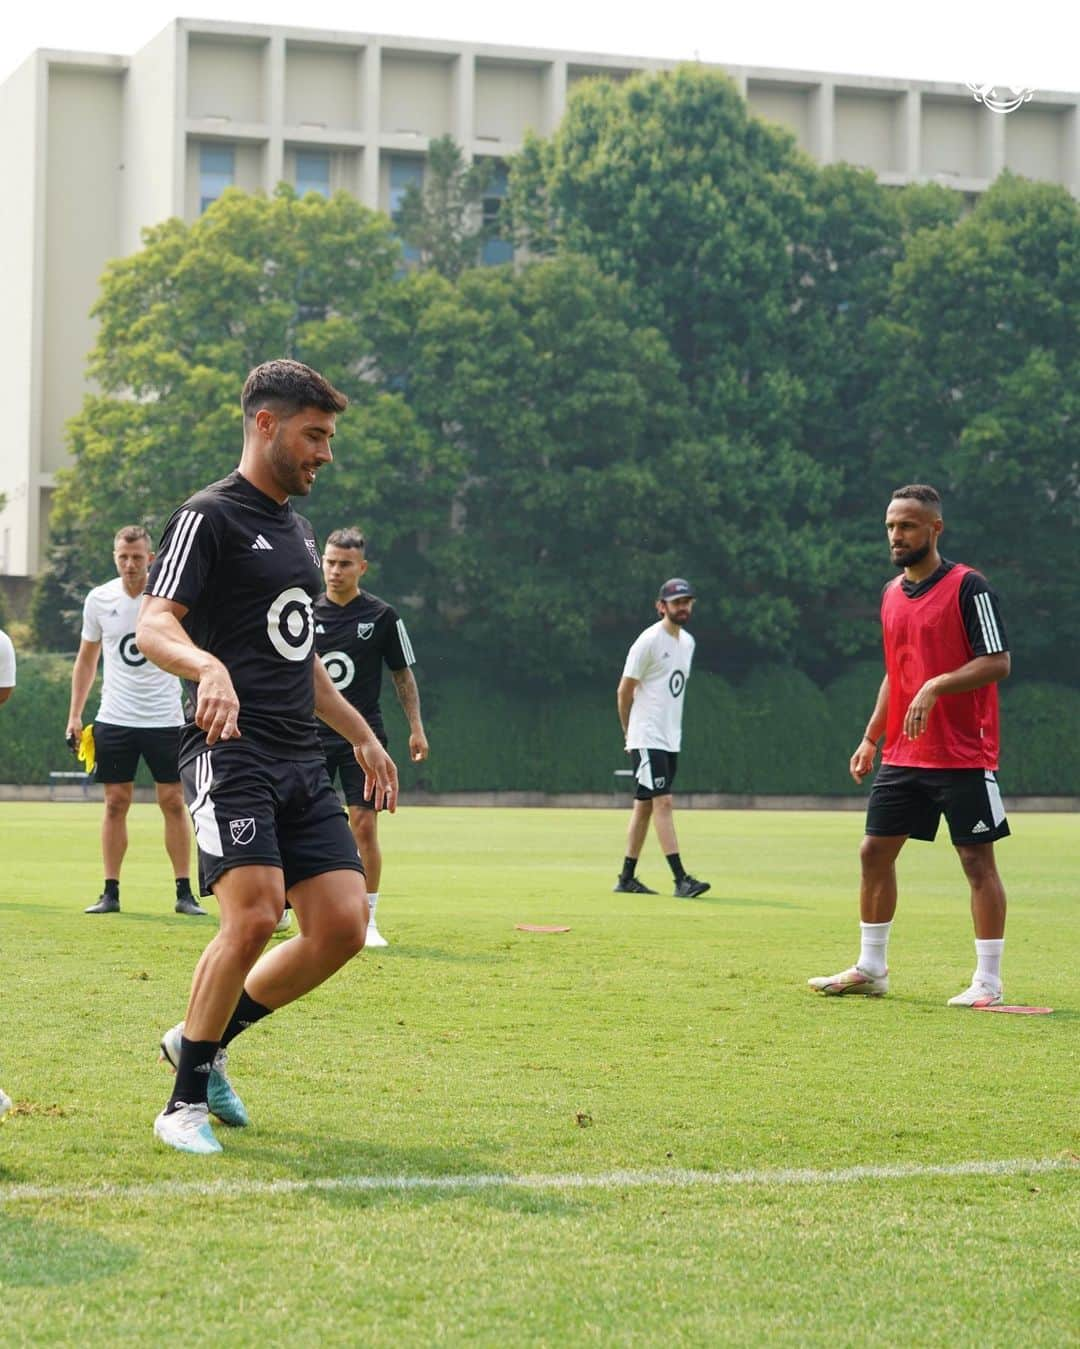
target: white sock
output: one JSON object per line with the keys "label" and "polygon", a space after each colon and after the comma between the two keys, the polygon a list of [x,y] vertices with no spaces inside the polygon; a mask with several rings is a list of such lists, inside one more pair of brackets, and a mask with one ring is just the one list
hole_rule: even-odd
{"label": "white sock", "polygon": [[975,944],[977,966],[973,981],[986,984],[999,990],[1001,986],[1000,968],[1004,944],[1004,939],[976,939]]}
{"label": "white sock", "polygon": [[378,892],[369,892],[368,896],[369,908],[369,921],[374,925],[377,902],[379,897]]}
{"label": "white sock", "polygon": [[887,947],[891,925],[891,921],[877,924],[860,922],[861,944],[860,953],[857,963],[860,970],[872,976],[884,975],[887,970]]}

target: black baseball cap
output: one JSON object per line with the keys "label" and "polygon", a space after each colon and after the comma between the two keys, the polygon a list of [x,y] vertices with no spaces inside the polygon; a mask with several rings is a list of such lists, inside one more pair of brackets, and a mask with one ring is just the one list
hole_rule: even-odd
{"label": "black baseball cap", "polygon": [[676,577],[668,580],[661,586],[658,597],[658,601],[669,601],[685,597],[694,598],[694,589],[686,579]]}

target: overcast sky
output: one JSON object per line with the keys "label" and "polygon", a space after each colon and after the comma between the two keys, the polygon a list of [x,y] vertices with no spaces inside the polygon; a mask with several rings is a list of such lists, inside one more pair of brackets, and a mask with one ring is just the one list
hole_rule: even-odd
{"label": "overcast sky", "polygon": [[394,35],[476,41],[724,63],[965,82],[989,82],[1048,91],[1080,91],[1080,0],[987,0],[983,3],[924,0],[795,2],[791,0],[654,0],[650,4],[616,3],[604,0],[544,0],[530,4],[469,0],[413,0],[407,4],[376,0],[365,5],[341,0],[192,0],[190,7],[177,8],[178,0],[106,0],[77,6],[66,0],[13,3],[0,31],[0,82],[38,46],[130,55],[178,15]]}

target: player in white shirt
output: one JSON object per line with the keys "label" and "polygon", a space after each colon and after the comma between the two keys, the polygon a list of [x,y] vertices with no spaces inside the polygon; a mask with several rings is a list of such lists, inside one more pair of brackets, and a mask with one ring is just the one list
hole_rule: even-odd
{"label": "player in white shirt", "polygon": [[686,873],[680,857],[674,823],[672,790],[681,743],[682,711],[695,645],[693,637],[684,629],[694,605],[694,590],[684,578],[673,578],[662,584],[656,604],[659,621],[640,634],[629,650],[617,692],[618,713],[634,769],[636,788],[623,867],[614,887],[615,892],[656,894],[636,877],[635,870],[651,819],[673,875],[675,897],[693,898],[705,893],[711,886]]}
{"label": "player in white shirt", "polygon": [[[13,691],[16,681],[16,664],[14,647],[8,635],[0,628],[0,704],[7,702]],[[0,1118],[11,1108],[12,1101],[1,1088],[0,1090]]]}
{"label": "player in white shirt", "polygon": [[205,917],[190,888],[191,834],[181,788],[178,761],[180,729],[183,723],[179,680],[146,660],[135,643],[136,621],[152,557],[150,534],[140,526],[125,526],[114,537],[114,555],[118,578],[90,591],[85,601],[80,647],[74,663],[66,738],[74,748],[83,731],[82,714],[96,675],[99,657],[104,655],[104,674],[100,707],[93,726],[96,757],[95,780],[103,784],[105,807],[101,838],[105,875],[104,892],[85,912],[95,914],[119,912],[119,875],[127,844],[127,814],[133,798],[135,775],[140,757],[145,759],[155,781],[157,799],[164,818],[165,846],[176,877],[175,912]]}

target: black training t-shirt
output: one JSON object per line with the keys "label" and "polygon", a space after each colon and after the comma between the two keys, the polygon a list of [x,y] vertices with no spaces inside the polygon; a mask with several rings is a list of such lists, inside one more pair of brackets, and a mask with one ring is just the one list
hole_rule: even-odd
{"label": "black training t-shirt", "polygon": [[[239,700],[239,726],[243,743],[278,759],[301,760],[322,758],[314,713],[314,641],[312,604],[322,585],[320,555],[310,523],[287,502],[281,506],[236,472],[190,497],[173,515],[165,528],[145,592],[184,605],[188,611],[181,623],[196,645],[218,658],[227,668]],[[205,747],[205,735],[193,722],[198,686],[185,680],[185,724],[181,737],[180,764],[185,763]]]}
{"label": "black training t-shirt", "polygon": [[[315,643],[335,687],[364,717],[380,740],[385,743],[385,732],[379,703],[384,663],[393,672],[415,664],[412,646],[403,622],[392,607],[377,597],[362,591],[346,605],[339,605],[323,593],[314,603]],[[324,723],[318,722],[319,735],[326,744],[342,741],[341,737]]]}

